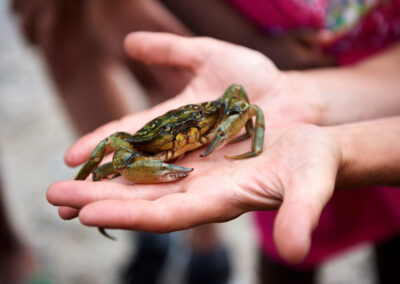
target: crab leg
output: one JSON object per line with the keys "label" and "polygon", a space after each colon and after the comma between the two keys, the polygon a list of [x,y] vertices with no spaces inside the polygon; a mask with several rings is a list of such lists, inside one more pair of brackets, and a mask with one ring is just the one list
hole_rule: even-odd
{"label": "crab leg", "polygon": [[260,154],[262,150],[264,139],[265,125],[264,116],[262,111],[259,107],[255,105],[250,105],[251,109],[255,110],[256,115],[254,131],[252,138],[252,151],[250,151],[246,153],[235,156],[226,156],[227,158],[232,159],[242,159],[256,156]]}
{"label": "crab leg", "polygon": [[[214,139],[209,146],[207,150],[200,155],[201,157],[205,157],[217,149],[219,149],[232,140],[232,139],[240,130],[244,124],[248,124],[252,116],[256,116],[255,126],[252,138],[252,151],[236,156],[226,157],[232,159],[240,159],[252,157],[257,155],[261,153],[263,144],[264,136],[264,117],[262,111],[258,106],[254,105],[250,105],[249,116],[245,115],[237,114],[230,116],[221,124]],[[238,138],[242,139],[240,135]]]}
{"label": "crab leg", "polygon": [[244,89],[241,85],[237,84],[231,84],[226,90],[223,95],[221,99],[223,103],[223,112],[222,117],[224,118],[227,114],[231,100],[236,97],[238,98],[242,98],[245,102],[249,103],[249,101],[246,93]]}
{"label": "crab leg", "polygon": [[131,136],[130,134],[122,132],[117,132],[103,140],[99,143],[91,154],[90,157],[80,170],[74,180],[85,180],[94,169],[99,165],[107,151],[107,150],[111,149],[115,150],[121,147],[131,147],[130,143],[124,140]]}
{"label": "crab leg", "polygon": [[[241,85],[237,84],[231,84],[224,93],[222,97],[222,99],[224,107],[224,111],[222,117],[223,118],[226,116],[230,106],[230,104],[233,98],[240,98],[244,101],[248,103],[249,103],[249,101],[246,93],[244,89]],[[246,131],[246,133],[237,137],[229,142],[230,143],[234,143],[242,141],[253,137],[254,127],[251,119],[248,119],[245,125]]]}
{"label": "crab leg", "polygon": [[208,148],[199,156],[204,157],[210,154],[214,151],[222,147],[228,143],[242,128],[248,119],[247,115],[236,114],[228,117],[218,128],[217,133]]}
{"label": "crab leg", "polygon": [[113,175],[113,177],[119,176],[119,174],[117,173],[115,173],[114,168],[112,162],[109,162],[94,169],[93,174],[93,181],[99,181],[102,179],[107,178],[111,175]]}
{"label": "crab leg", "polygon": [[248,119],[245,125],[246,133],[243,134],[235,138],[228,143],[234,143],[242,141],[253,137],[254,129],[253,123],[251,118],[249,119]]}

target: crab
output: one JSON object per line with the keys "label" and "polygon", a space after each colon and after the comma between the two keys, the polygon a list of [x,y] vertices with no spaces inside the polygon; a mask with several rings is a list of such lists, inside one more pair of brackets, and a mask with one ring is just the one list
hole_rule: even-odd
{"label": "crab", "polygon": [[[261,108],[256,105],[250,104],[246,93],[241,85],[231,84],[219,99],[198,104],[189,104],[168,112],[152,120],[133,135],[123,132],[117,132],[101,141],[95,148],[90,157],[77,174],[75,180],[85,180],[92,172],[92,180],[96,181],[121,176],[135,183],[158,183],[175,181],[188,175],[193,169],[166,163],[177,158],[187,152],[191,151],[208,144],[208,148],[199,156],[205,157],[230,142],[238,142],[252,137],[252,148],[249,152],[235,156],[226,157],[232,159],[242,159],[256,156],[262,152],[264,136],[264,116]],[[104,156],[110,149],[114,151],[112,161],[101,165],[100,164]],[[238,133],[244,127],[247,132],[235,138]],[[252,117],[256,116],[254,127]]]}
{"label": "crab", "polygon": [[[96,181],[121,176],[136,183],[158,183],[175,181],[188,175],[193,169],[165,163],[176,159],[186,153],[208,144],[208,148],[199,156],[205,157],[230,142],[236,142],[252,138],[252,148],[249,152],[235,156],[226,157],[232,159],[242,159],[257,156],[262,152],[265,126],[263,113],[260,107],[250,104],[246,93],[241,85],[231,84],[219,99],[198,104],[191,104],[180,107],[154,119],[147,124],[133,135],[123,132],[117,132],[101,141],[95,148],[86,162],[76,176],[75,180],[85,180],[92,172],[92,180]],[[114,151],[112,161],[101,165],[100,164],[104,156],[110,149]],[[104,236],[115,241],[115,238],[107,234],[104,228],[99,227],[99,232]],[[238,133],[245,126],[245,133],[235,138]],[[252,119],[255,115],[255,122],[254,127]]]}

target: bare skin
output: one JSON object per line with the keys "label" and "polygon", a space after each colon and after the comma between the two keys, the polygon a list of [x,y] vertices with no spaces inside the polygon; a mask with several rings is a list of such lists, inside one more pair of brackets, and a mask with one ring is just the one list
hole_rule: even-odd
{"label": "bare skin", "polygon": [[[369,171],[379,169],[387,173],[383,179],[368,179],[369,184],[399,184],[394,175],[398,170],[399,153],[393,139],[398,131],[398,117],[392,120],[372,121],[362,125],[330,127],[326,129],[316,126],[303,124],[287,127],[296,122],[305,122],[317,124],[328,124],[400,114],[400,106],[392,102],[400,96],[398,92],[383,92],[392,88],[398,90],[399,58],[399,48],[390,50],[370,61],[348,69],[335,69],[298,73],[285,73],[280,71],[264,56],[248,49],[205,38],[189,39],[163,34],[136,33],[127,38],[126,47],[128,54],[146,63],[174,66],[187,70],[192,79],[190,84],[179,96],[150,110],[128,116],[121,120],[110,123],[83,137],[66,152],[65,160],[68,165],[75,166],[86,160],[97,142],[117,130],[133,132],[139,128],[141,124],[175,106],[215,98],[230,82],[241,82],[248,91],[250,101],[262,108],[270,122],[266,127],[265,150],[256,158],[243,161],[224,160],[224,155],[239,152],[246,148],[246,142],[230,145],[206,159],[199,159],[196,151],[179,162],[183,166],[191,165],[196,169],[190,176],[179,182],[161,185],[132,185],[121,182],[62,181],[51,186],[48,191],[47,199],[59,208],[61,218],[68,219],[78,216],[84,225],[161,232],[167,232],[191,227],[206,223],[227,221],[249,211],[279,209],[274,230],[275,242],[282,256],[289,261],[297,262],[304,258],[310,245],[310,235],[318,222],[319,214],[332,195],[337,178],[338,185],[346,186],[352,176],[358,174],[360,183]],[[367,85],[362,84],[371,74],[386,80],[384,85],[372,82]],[[353,102],[358,100],[358,105],[366,110],[361,115],[354,110],[354,103],[348,105],[341,95]],[[379,139],[378,130],[394,134],[388,139]],[[363,140],[368,138],[371,143],[365,143],[360,147],[351,143]],[[386,159],[368,159],[373,148],[374,156],[380,155]],[[378,93],[379,104],[373,101],[372,92]],[[390,68],[381,68],[382,62],[391,63]],[[333,80],[336,76],[343,76],[342,80]],[[333,113],[332,109],[341,109]]]}

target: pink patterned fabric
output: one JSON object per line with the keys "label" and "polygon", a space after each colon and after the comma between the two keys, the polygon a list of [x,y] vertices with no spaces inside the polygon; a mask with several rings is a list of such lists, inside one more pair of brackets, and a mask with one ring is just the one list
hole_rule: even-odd
{"label": "pink patterned fabric", "polygon": [[397,42],[400,41],[400,0],[394,0],[390,1],[383,1],[379,4],[369,13],[352,29],[337,40],[327,48],[327,52],[336,55],[340,64],[345,65],[357,62],[380,51]]}
{"label": "pink patterned fabric", "polygon": [[[356,62],[400,40],[400,0],[394,0],[390,1],[386,0],[371,0],[365,1],[359,0],[357,5],[353,5],[347,4],[354,9],[345,9],[343,2],[353,3],[356,1],[335,0],[230,0],[240,11],[257,25],[268,33],[277,34],[300,29],[315,30],[344,30],[349,29],[349,31],[340,36],[332,43],[326,47],[326,51],[336,56],[342,65]],[[352,27],[352,22],[353,18],[359,21]],[[346,16],[340,17],[340,8]],[[359,13],[354,16],[348,16]]]}
{"label": "pink patterned fabric", "polygon": [[[337,191],[324,210],[321,216],[320,222],[312,237],[312,244],[310,252],[306,259],[296,267],[306,269],[313,268],[334,255],[355,245],[363,243],[374,243],[386,240],[400,234],[400,189],[384,187],[371,187]],[[325,47],[326,52],[333,54],[337,57],[341,65],[351,64],[361,60],[383,49],[400,40],[400,0],[378,1],[371,7],[366,8],[358,21],[338,37],[332,43]],[[341,18],[334,18],[332,27],[328,25],[329,12],[333,13],[329,1],[319,0],[310,1],[292,0],[229,0],[256,24],[269,33],[282,33],[296,29],[328,29],[341,23]],[[255,213],[261,247],[271,258],[284,262],[279,256],[273,241],[272,232],[276,212],[263,211]]]}
{"label": "pink patterned fabric", "polygon": [[277,0],[273,1],[263,0],[230,0],[235,5],[246,15],[262,28],[273,32],[277,32],[301,28],[321,28],[323,27],[326,14],[326,0],[304,1],[297,1]]}

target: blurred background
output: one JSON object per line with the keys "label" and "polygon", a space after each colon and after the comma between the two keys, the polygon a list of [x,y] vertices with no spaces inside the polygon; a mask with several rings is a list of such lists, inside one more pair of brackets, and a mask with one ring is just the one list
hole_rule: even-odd
{"label": "blurred background", "polygon": [[[136,243],[131,233],[119,231],[111,233],[119,240],[114,242],[100,235],[96,229],[84,227],[76,220],[65,222],[58,217],[56,208],[47,203],[45,196],[47,187],[54,182],[73,177],[77,170],[65,166],[63,159],[64,151],[89,127],[78,129],[68,110],[69,106],[60,96],[43,60],[43,54],[27,42],[22,35],[19,22],[11,11],[9,0],[2,0],[0,4],[0,143],[0,167],[2,179],[2,193],[8,226],[15,234],[27,253],[14,258],[12,251],[0,260],[0,264],[8,270],[26,265],[27,274],[41,281],[36,283],[105,283],[120,283],[122,270],[131,260]],[[232,264],[232,275],[229,282],[238,284],[253,283],[257,282],[256,269],[257,249],[251,215],[248,214],[228,223],[219,225],[221,238],[230,255]],[[368,245],[363,245],[333,259],[322,266],[318,273],[318,283],[375,283],[374,268],[371,261],[373,252]],[[185,233],[174,233],[170,239],[166,264],[162,271],[161,283],[183,283],[182,276],[189,257]],[[142,94],[135,97],[137,103],[123,111],[129,112],[138,105],[142,108],[151,103]],[[140,93],[142,89],[133,78],[127,89]],[[0,244],[3,252],[8,244]],[[128,102],[133,100],[122,95]],[[9,284],[0,279],[0,283]],[[123,72],[119,75],[125,77]]]}

